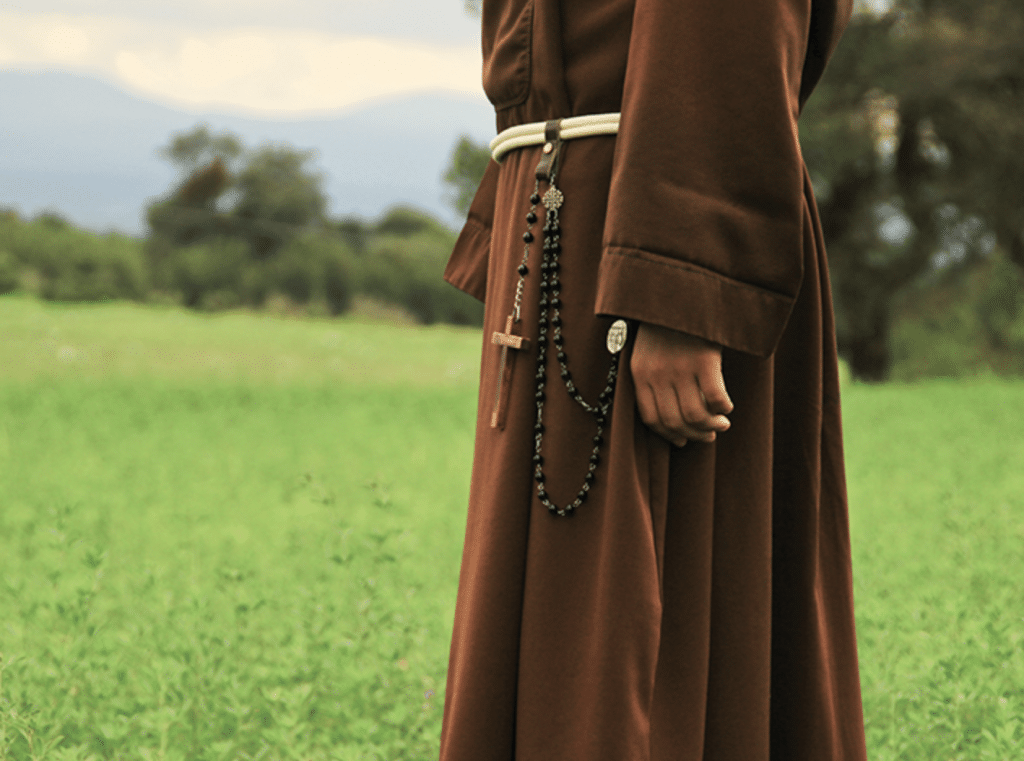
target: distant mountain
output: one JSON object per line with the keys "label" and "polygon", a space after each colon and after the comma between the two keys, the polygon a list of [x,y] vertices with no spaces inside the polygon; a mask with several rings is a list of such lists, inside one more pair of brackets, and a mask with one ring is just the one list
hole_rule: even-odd
{"label": "distant mountain", "polygon": [[114,228],[132,234],[144,233],[143,209],[148,199],[165,193],[175,178],[171,167],[155,153],[173,134],[206,121],[214,131],[228,130],[237,134],[251,147],[269,141],[318,150],[317,166],[325,173],[332,214],[375,216],[396,203],[409,204],[430,212],[454,227],[459,221],[445,204],[442,176],[457,137],[466,133],[483,143],[494,134],[494,113],[482,94],[478,101],[441,93],[370,105],[325,119],[297,121],[266,121],[214,114],[197,114],[178,111],[131,95],[97,79],[60,73],[0,72],[0,207],[14,208],[26,216],[51,209],[84,227],[100,231]]}

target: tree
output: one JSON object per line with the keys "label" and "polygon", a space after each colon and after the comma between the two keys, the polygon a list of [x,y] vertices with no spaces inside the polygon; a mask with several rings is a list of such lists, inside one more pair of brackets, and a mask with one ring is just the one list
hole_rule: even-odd
{"label": "tree", "polygon": [[801,120],[802,145],[815,185],[828,247],[835,299],[839,348],[857,379],[877,381],[887,378],[891,364],[889,341],[894,297],[909,286],[964,273],[1001,245],[1015,262],[1024,266],[1024,217],[1012,189],[1020,186],[1024,165],[1018,147],[1024,135],[1019,116],[1024,96],[1024,54],[1019,43],[1024,26],[1024,11],[1008,1],[905,0],[880,17],[864,14],[856,16]]}
{"label": "tree", "polygon": [[208,125],[204,123],[198,125],[190,131],[173,135],[169,144],[159,149],[158,153],[180,169],[185,176],[189,176],[201,167],[209,164],[215,159],[220,159],[227,164],[232,163],[242,155],[244,149],[238,137],[226,132],[216,135],[210,132]]}
{"label": "tree", "polygon": [[207,124],[200,124],[190,131],[174,134],[167,145],[158,150],[159,154],[170,162],[176,168],[178,176],[175,186],[164,199],[157,200],[147,208],[147,219],[153,234],[175,245],[188,245],[213,236],[231,234],[231,225],[219,206],[221,200],[234,184],[234,177],[245,150],[238,137],[229,133],[212,134]]}
{"label": "tree", "polygon": [[485,146],[476,144],[469,137],[464,135],[458,141],[453,151],[448,170],[444,176],[444,181],[450,186],[451,192],[450,204],[459,215],[467,214],[477,188],[491,159],[490,150]]}
{"label": "tree", "polygon": [[246,223],[239,225],[249,241],[255,258],[265,258],[271,255],[305,228],[323,224],[327,201],[323,188],[323,175],[309,170],[306,165],[315,155],[315,151],[300,151],[286,145],[263,147],[249,154],[246,165],[237,178],[236,185],[238,199],[232,210],[233,215]]}
{"label": "tree", "polygon": [[241,239],[247,243],[254,259],[268,258],[306,229],[318,227],[323,223],[327,201],[323,186],[323,176],[307,167],[316,154],[286,145],[271,145],[248,151],[238,137],[229,133],[213,134],[206,125],[199,125],[191,131],[175,135],[160,153],[178,168],[180,178],[168,195],[148,206],[147,216],[153,235],[175,246],[186,246],[213,238]]}

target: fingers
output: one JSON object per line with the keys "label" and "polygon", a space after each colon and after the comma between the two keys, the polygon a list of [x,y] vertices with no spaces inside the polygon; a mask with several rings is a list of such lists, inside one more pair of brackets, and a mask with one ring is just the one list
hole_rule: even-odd
{"label": "fingers", "polygon": [[715,441],[717,433],[728,429],[731,422],[723,415],[713,415],[708,412],[695,381],[681,388],[669,385],[653,386],[647,383],[637,388],[637,403],[643,422],[654,431],[677,446],[683,446],[690,440],[708,443]]}
{"label": "fingers", "polygon": [[682,447],[687,443],[687,439],[679,429],[678,424],[674,425],[663,421],[662,407],[667,411],[672,409],[667,400],[663,400],[661,407],[657,403],[654,389],[648,383],[636,386],[636,395],[637,405],[642,421],[653,431],[678,447]]}
{"label": "fingers", "polygon": [[721,368],[721,347],[686,335],[653,328],[645,334],[646,325],[641,325],[631,360],[631,369],[635,383],[638,410],[644,423],[654,431],[676,445],[681,446],[690,440],[709,443],[715,441],[717,433],[728,430],[730,423],[726,415],[733,411],[733,404],[727,392]]}
{"label": "fingers", "polygon": [[698,386],[696,376],[691,376],[688,381],[671,388],[678,413],[673,416],[673,423],[678,422],[674,427],[684,433],[687,438],[709,443],[715,440],[717,431],[726,431],[731,424],[724,415],[714,415],[709,411]]}
{"label": "fingers", "polygon": [[689,439],[705,440],[706,432],[697,430],[687,424],[675,390],[671,386],[663,385],[652,389],[652,393],[656,401],[659,417],[655,430],[661,435],[678,446],[683,446]]}

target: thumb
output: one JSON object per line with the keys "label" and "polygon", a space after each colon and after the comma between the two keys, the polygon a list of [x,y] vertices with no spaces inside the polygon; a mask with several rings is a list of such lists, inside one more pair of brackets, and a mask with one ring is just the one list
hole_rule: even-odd
{"label": "thumb", "polygon": [[707,409],[711,412],[717,414],[729,414],[735,408],[727,391],[721,369],[721,362],[719,361],[710,362],[705,365],[698,377],[701,391],[705,399]]}

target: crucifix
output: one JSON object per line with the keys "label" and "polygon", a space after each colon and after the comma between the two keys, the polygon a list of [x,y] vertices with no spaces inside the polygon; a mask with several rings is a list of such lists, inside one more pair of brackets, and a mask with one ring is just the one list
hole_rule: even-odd
{"label": "crucifix", "polygon": [[529,350],[529,340],[513,332],[514,323],[516,322],[514,314],[510,314],[507,318],[504,332],[495,331],[492,336],[492,344],[496,345],[501,347],[501,356],[496,387],[495,402],[491,420],[491,428],[504,427],[505,409],[507,405],[507,386],[510,381],[515,354],[510,354],[509,350],[520,351]]}

